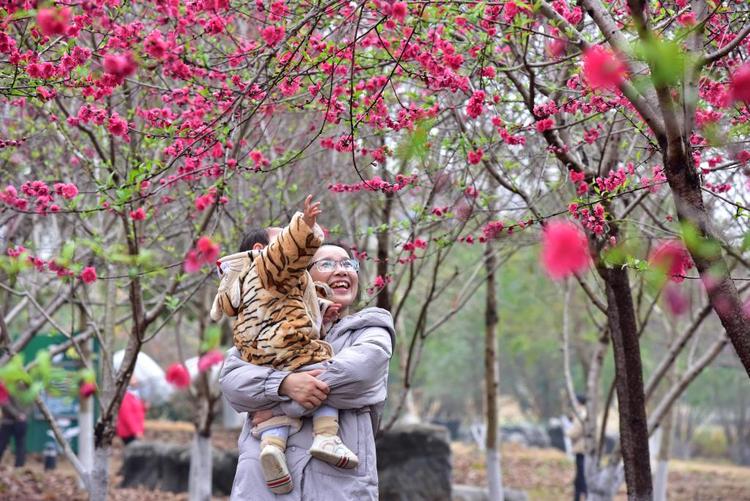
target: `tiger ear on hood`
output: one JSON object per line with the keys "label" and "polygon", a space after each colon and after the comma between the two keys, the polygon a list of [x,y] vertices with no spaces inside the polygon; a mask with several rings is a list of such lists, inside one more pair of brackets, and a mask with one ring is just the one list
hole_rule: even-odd
{"label": "tiger ear on hood", "polygon": [[251,258],[247,252],[243,252],[224,257],[220,259],[218,264],[222,278],[212,305],[210,312],[210,316],[213,321],[219,321],[224,314],[230,317],[235,317],[239,312],[239,308],[241,304],[241,286],[242,278],[249,267]]}

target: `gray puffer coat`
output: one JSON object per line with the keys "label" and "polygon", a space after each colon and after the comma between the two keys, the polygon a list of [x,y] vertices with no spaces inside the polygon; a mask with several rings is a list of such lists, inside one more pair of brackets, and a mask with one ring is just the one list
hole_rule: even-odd
{"label": "gray puffer coat", "polygon": [[[239,459],[231,496],[235,501],[333,501],[378,500],[378,484],[374,436],[386,398],[388,367],[393,348],[395,332],[390,312],[379,308],[366,308],[357,313],[344,317],[331,328],[325,339],[333,348],[335,354],[333,358],[324,362],[304,367],[300,370],[325,369],[319,378],[329,385],[330,391],[325,403],[339,409],[339,434],[345,444],[358,456],[361,464],[354,470],[339,469],[311,457],[308,450],[312,442],[312,419],[304,419],[302,429],[289,437],[286,455],[294,486],[293,491],[285,495],[274,495],[265,485],[259,462],[259,441],[250,434],[251,424],[248,417],[238,440]],[[282,412],[291,416],[303,416],[312,413],[287,397],[279,394],[279,386],[288,372],[281,371],[244,362],[233,347],[229,352],[220,375],[220,385],[225,397],[236,411],[250,413],[279,406]]]}

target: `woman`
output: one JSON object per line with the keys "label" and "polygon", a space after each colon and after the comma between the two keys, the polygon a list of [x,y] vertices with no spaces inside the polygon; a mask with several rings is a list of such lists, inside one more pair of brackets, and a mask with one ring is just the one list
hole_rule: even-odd
{"label": "woman", "polygon": [[377,308],[368,308],[350,315],[348,309],[356,300],[358,288],[358,264],[342,246],[322,245],[314,255],[310,269],[313,280],[328,284],[333,292],[332,301],[341,305],[341,310],[325,338],[333,347],[335,356],[330,360],[303,368],[305,372],[285,372],[250,364],[241,360],[233,347],[229,352],[220,376],[220,384],[225,397],[236,411],[253,413],[255,425],[271,416],[271,412],[293,416],[308,415],[323,403],[339,409],[339,426],[341,439],[359,458],[360,464],[355,470],[342,470],[310,457],[308,450],[312,442],[311,419],[305,419],[302,429],[289,437],[286,455],[294,487],[288,495],[275,495],[266,488],[259,461],[259,442],[249,434],[253,424],[249,415],[238,440],[240,454],[231,499],[236,500],[255,500],[342,501],[378,499],[378,487],[374,436],[386,397],[388,364],[392,353],[394,330],[390,312]]}

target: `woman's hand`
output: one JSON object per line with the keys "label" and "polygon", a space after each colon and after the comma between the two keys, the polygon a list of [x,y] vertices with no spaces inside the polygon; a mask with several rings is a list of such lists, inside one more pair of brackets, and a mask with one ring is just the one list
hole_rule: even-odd
{"label": "woman's hand", "polygon": [[271,409],[265,409],[267,410],[262,410],[254,412],[252,418],[251,423],[252,421],[253,426],[257,426],[273,417],[273,413]]}
{"label": "woman's hand", "polygon": [[320,405],[326,399],[329,392],[329,388],[327,384],[316,377],[325,371],[319,369],[305,372],[294,372],[285,377],[279,389],[280,394],[288,396],[295,401],[307,409],[311,409]]}

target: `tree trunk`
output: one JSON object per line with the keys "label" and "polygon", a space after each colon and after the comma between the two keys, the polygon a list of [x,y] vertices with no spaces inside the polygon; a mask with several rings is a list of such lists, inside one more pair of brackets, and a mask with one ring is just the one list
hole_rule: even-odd
{"label": "tree trunk", "polygon": [[501,467],[497,433],[498,427],[498,412],[497,405],[498,383],[498,371],[496,355],[496,332],[498,320],[498,315],[495,291],[495,257],[489,245],[485,249],[485,261],[487,273],[486,286],[485,337],[485,399],[487,423],[486,428],[486,465],[490,499],[503,501],[502,471]]}
{"label": "tree trunk", "polygon": [[612,338],[616,375],[616,388],[618,400],[620,423],[620,438],[628,496],[631,501],[651,500],[653,494],[649,455],[648,432],[645,408],[645,402],[640,349],[632,298],[627,271],[621,268],[607,268],[600,264],[598,271],[606,283],[608,321]]}
{"label": "tree trunk", "polygon": [[624,473],[623,468],[623,464],[619,462],[613,465],[609,465],[602,467],[597,466],[597,457],[587,455],[585,463],[585,472],[588,492],[586,497],[586,501],[612,501],[622,482]]}
{"label": "tree trunk", "polygon": [[674,411],[671,408],[663,421],[662,432],[656,464],[656,470],[654,476],[654,501],[667,501],[668,471],[669,451],[671,446],[671,439],[673,431]]}
{"label": "tree trunk", "polygon": [[[383,277],[384,281],[388,273],[389,261],[389,231],[380,231],[377,235],[377,275]],[[376,306],[391,312],[391,298],[387,281],[379,292],[378,291]],[[390,225],[391,213],[394,197],[394,193],[385,193],[384,205],[382,209],[380,223],[386,225]]]}
{"label": "tree trunk", "polygon": [[94,434],[94,396],[80,399],[79,418],[78,451],[78,456],[85,470],[90,473],[93,469],[94,453],[94,444],[93,440]]}
{"label": "tree trunk", "polygon": [[[95,396],[85,398],[81,398],[80,402],[78,422],[79,426],[78,443],[78,456],[85,470],[90,473],[93,467],[94,445],[94,408]],[[92,350],[92,342],[90,339],[81,345],[82,353],[85,358],[90,358]],[[85,329],[85,313],[82,307],[79,310],[79,333]],[[78,480],[82,484],[83,480]]]}
{"label": "tree trunk", "polygon": [[[114,280],[108,280],[105,295],[104,327],[101,351],[102,357],[100,368],[100,372],[98,397],[104,408],[114,397],[115,392],[113,364],[111,348],[114,337],[115,312],[117,288]],[[89,496],[90,501],[103,501],[107,498],[109,466],[109,459],[114,429],[111,421],[108,426],[109,430],[106,434],[106,423],[102,423],[101,416],[94,428],[94,454],[91,477]],[[108,275],[112,275],[115,267],[110,264],[107,268]]]}
{"label": "tree trunk", "polygon": [[189,477],[189,501],[210,501],[212,489],[212,455],[211,440],[210,436],[205,436],[200,433],[195,433],[192,441]]}
{"label": "tree trunk", "polygon": [[686,223],[696,231],[702,243],[711,242],[716,244],[716,252],[706,252],[701,246],[689,245],[688,249],[707,290],[709,299],[746,371],[750,376],[750,320],[743,311],[743,306],[734,283],[731,279],[720,249],[708,226],[708,218],[703,202],[699,176],[685,150],[669,144],[664,155],[665,171],[675,201],[678,218],[681,223]]}
{"label": "tree trunk", "polygon": [[89,501],[106,501],[107,497],[109,474],[109,460],[111,449],[111,443],[103,447],[96,446],[94,450],[94,460],[90,484]]}

